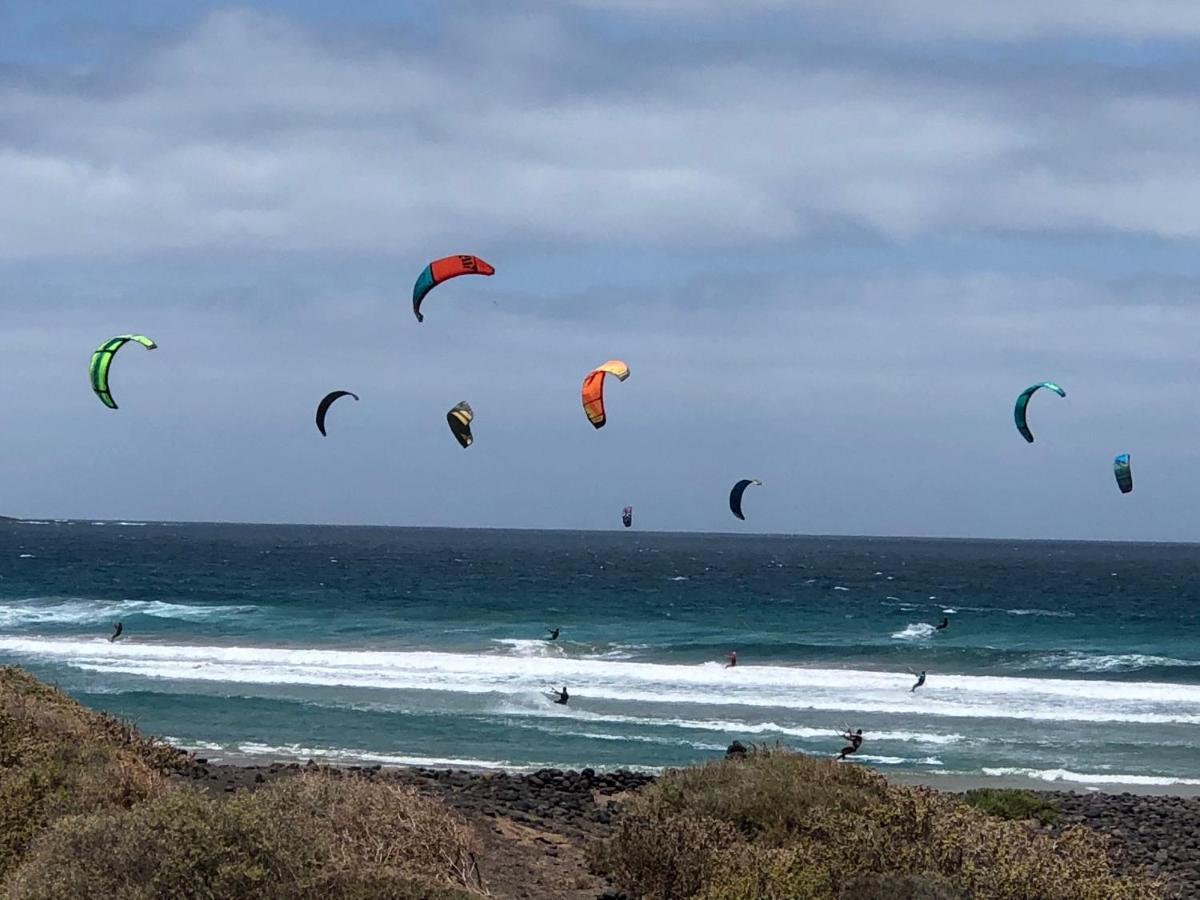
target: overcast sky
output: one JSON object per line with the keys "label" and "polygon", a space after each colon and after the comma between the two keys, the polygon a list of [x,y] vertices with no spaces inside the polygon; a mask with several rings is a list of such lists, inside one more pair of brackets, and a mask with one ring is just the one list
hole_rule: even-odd
{"label": "overcast sky", "polygon": [[[1200,541],[1200,5],[1191,0],[1023,0],[978,4],[933,0],[662,0],[253,4],[0,0],[0,281],[7,393],[0,467],[0,512],[16,516],[570,528],[615,528],[627,503],[643,529]],[[463,251],[483,256],[498,274],[446,283],[425,300],[423,325],[411,316],[411,284],[429,259]],[[154,337],[158,351],[128,345],[113,365],[114,413],[87,388],[88,355],[104,338],[131,330]],[[588,369],[614,356],[629,362],[631,378],[608,389],[609,425],[596,432],[579,407],[579,384]],[[1065,386],[1067,399],[1039,393],[1030,407],[1033,446],[1015,432],[1011,404],[1023,387],[1048,378]],[[476,409],[475,446],[458,449],[444,413],[464,398]],[[360,394],[333,407],[325,440],[311,421],[317,400],[338,387]],[[746,523],[729,516],[727,490],[741,476],[764,480],[745,496]],[[1132,453],[1135,493],[1118,493],[1110,464],[1115,453]]]}

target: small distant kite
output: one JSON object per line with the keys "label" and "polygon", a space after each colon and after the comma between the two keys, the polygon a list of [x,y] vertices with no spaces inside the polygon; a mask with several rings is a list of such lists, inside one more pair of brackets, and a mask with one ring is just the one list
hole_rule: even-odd
{"label": "small distant kite", "polygon": [[584,411],[592,425],[598,429],[606,425],[606,418],[603,395],[605,376],[610,373],[623,383],[631,374],[628,365],[620,360],[614,359],[606,362],[591,371],[585,378],[582,384],[581,395]]}
{"label": "small distant kite", "polygon": [[1126,453],[1115,456],[1113,465],[1115,478],[1122,493],[1130,493],[1133,489],[1133,485],[1130,460],[1130,454]]}
{"label": "small distant kite", "polygon": [[102,402],[111,409],[118,408],[110,392],[108,379],[110,366],[117,351],[127,343],[132,341],[140,344],[148,350],[153,350],[158,347],[153,340],[143,335],[120,335],[107,340],[92,354],[89,370],[90,383],[93,390]]}
{"label": "small distant kite", "polygon": [[469,425],[474,418],[471,406],[465,401],[461,401],[452,408],[447,414],[447,420],[452,434],[462,447],[466,448],[473,443],[473,436]]}
{"label": "small distant kite", "polygon": [[633,519],[633,506],[627,506],[623,508],[622,517],[622,522],[625,528],[631,527]]}
{"label": "small distant kite", "polygon": [[762,485],[761,481],[757,479],[742,479],[735,484],[731,490],[729,497],[729,504],[731,512],[740,520],[745,520],[742,510],[742,497],[746,489],[751,485]]}
{"label": "small distant kite", "polygon": [[468,274],[491,276],[496,270],[484,260],[476,256],[466,254],[449,256],[431,262],[421,273],[414,285],[412,298],[413,310],[418,322],[422,322],[424,317],[420,310],[423,299],[436,286],[449,279]]}
{"label": "small distant kite", "polygon": [[334,401],[344,396],[351,396],[356,402],[360,398],[355,394],[351,392],[343,390],[336,390],[326,395],[320,402],[317,408],[316,415],[316,425],[322,436],[326,436],[325,420],[327,412]]}
{"label": "small distant kite", "polygon": [[1065,398],[1065,391],[1055,383],[1049,382],[1043,382],[1031,386],[1024,390],[1017,398],[1014,410],[1014,416],[1017,429],[1027,442],[1033,443],[1034,439],[1033,435],[1028,427],[1026,419],[1026,409],[1032,395],[1040,389],[1045,388]]}

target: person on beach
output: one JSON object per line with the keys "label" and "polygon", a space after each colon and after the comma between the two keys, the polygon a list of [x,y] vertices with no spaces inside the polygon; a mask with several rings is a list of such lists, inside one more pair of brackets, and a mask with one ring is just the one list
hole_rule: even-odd
{"label": "person on beach", "polygon": [[917,682],[910,688],[910,692],[915,692],[916,689],[924,685],[926,678],[926,673],[924,670],[917,674]]}
{"label": "person on beach", "polygon": [[549,691],[549,696],[553,699],[556,704],[566,705],[568,703],[569,699],[567,688],[563,686],[560,692]]}
{"label": "person on beach", "polygon": [[549,634],[548,640],[553,641],[558,639],[560,632],[560,628],[556,627],[551,629],[548,628],[547,630]]}
{"label": "person on beach", "polygon": [[840,735],[841,737],[849,742],[848,746],[843,747],[837,757],[837,761],[842,761],[849,755],[855,753],[860,747],[863,740],[861,727],[855,732],[851,732],[848,727],[846,732]]}
{"label": "person on beach", "polygon": [[949,623],[948,618],[944,616],[941,621],[936,627],[936,630],[942,630],[948,627]]}
{"label": "person on beach", "polygon": [[113,642],[120,637],[123,631],[123,624],[120,621],[113,626],[113,634],[108,638],[109,642]]}
{"label": "person on beach", "polygon": [[736,651],[731,651],[727,656],[728,661],[724,668],[728,669],[736,666],[737,662],[737,655]]}

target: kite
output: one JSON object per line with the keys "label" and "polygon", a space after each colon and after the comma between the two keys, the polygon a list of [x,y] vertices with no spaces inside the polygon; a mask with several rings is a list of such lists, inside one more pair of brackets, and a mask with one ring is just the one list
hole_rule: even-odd
{"label": "kite", "polygon": [[1018,397],[1014,409],[1014,417],[1017,428],[1027,442],[1033,443],[1034,438],[1026,422],[1026,409],[1033,394],[1041,388],[1045,388],[1056,393],[1061,397],[1066,397],[1065,391],[1055,383],[1049,382],[1043,382],[1031,386],[1023,391]]}
{"label": "kite", "polygon": [[1113,465],[1115,478],[1122,493],[1131,493],[1133,486],[1130,459],[1130,455],[1126,453],[1115,457]]}
{"label": "kite", "polygon": [[423,270],[414,285],[412,300],[414,314],[419,322],[423,321],[424,317],[420,310],[422,302],[427,294],[436,286],[447,280],[463,275],[471,274],[489,276],[493,275],[495,270],[491,265],[477,256],[469,255],[453,255],[433,261]]}
{"label": "kite", "polygon": [[325,419],[327,412],[334,401],[344,396],[351,396],[356,401],[360,400],[358,396],[351,392],[343,390],[336,390],[326,395],[319,403],[316,413],[316,425],[322,436],[326,436]]}
{"label": "kite", "polygon": [[109,389],[108,377],[111,364],[117,351],[127,343],[132,341],[140,344],[150,351],[158,348],[154,340],[142,335],[120,335],[106,341],[92,354],[89,370],[90,381],[92,389],[103,403],[110,408],[118,409]]}
{"label": "kite", "polygon": [[740,520],[744,520],[741,504],[743,495],[746,489],[751,485],[760,485],[763,483],[757,479],[742,479],[735,484],[731,490],[729,497],[729,504],[731,512]]}
{"label": "kite", "polygon": [[585,378],[582,385],[581,394],[584,411],[592,425],[598,429],[606,424],[603,395],[604,382],[606,374],[611,374],[623,383],[629,376],[630,372],[627,363],[614,359],[606,362],[589,373]]}
{"label": "kite", "polygon": [[470,428],[470,424],[474,417],[472,407],[465,401],[461,401],[452,408],[447,414],[447,419],[451,432],[462,447],[466,448],[473,443],[473,436]]}

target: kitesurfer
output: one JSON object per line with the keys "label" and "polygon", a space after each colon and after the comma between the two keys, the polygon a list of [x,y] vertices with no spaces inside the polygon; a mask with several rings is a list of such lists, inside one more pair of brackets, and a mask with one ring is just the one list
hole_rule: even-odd
{"label": "kitesurfer", "polygon": [[936,630],[942,630],[947,628],[949,624],[948,618],[944,616],[941,621],[936,627]]}
{"label": "kitesurfer", "polygon": [[556,627],[557,628],[547,629],[549,635],[548,640],[553,641],[558,639],[560,632],[560,628]]}
{"label": "kitesurfer", "polygon": [[843,747],[837,757],[838,761],[844,760],[847,756],[856,752],[860,747],[863,740],[861,727],[855,732],[851,732],[848,727],[846,732],[840,735],[844,739],[849,742],[847,746]]}
{"label": "kitesurfer", "polygon": [[736,651],[732,651],[727,655],[728,663],[723,667],[727,669],[729,668],[736,667],[737,663],[737,655]]}
{"label": "kitesurfer", "polygon": [[113,634],[108,638],[109,642],[113,642],[120,637],[123,631],[123,622],[118,622],[113,627]]}
{"label": "kitesurfer", "polygon": [[567,688],[563,686],[560,692],[551,691],[549,694],[556,704],[565,705],[568,703],[569,699]]}
{"label": "kitesurfer", "polygon": [[917,682],[910,688],[910,692],[915,692],[916,689],[924,685],[926,678],[926,671],[921,671],[917,676]]}

